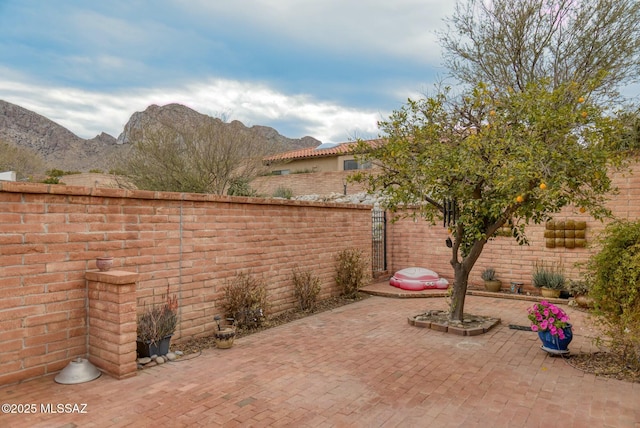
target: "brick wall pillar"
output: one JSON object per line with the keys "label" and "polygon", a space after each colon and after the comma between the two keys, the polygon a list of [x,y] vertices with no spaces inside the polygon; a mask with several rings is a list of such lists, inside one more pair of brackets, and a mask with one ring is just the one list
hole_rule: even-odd
{"label": "brick wall pillar", "polygon": [[88,283],[88,296],[89,358],[90,362],[105,372],[118,379],[122,379],[135,376],[137,371],[136,358],[136,285],[138,274],[124,271],[87,271],[85,276]]}

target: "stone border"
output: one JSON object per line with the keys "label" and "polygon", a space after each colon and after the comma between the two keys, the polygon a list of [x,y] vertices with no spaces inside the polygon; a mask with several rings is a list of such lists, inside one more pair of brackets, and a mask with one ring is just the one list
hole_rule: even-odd
{"label": "stone border", "polygon": [[153,355],[149,357],[140,357],[136,359],[137,369],[140,370],[152,367],[163,364],[168,362],[177,360],[184,355],[182,351],[177,350],[177,351],[168,352],[166,355],[159,356],[157,355]]}
{"label": "stone border", "polygon": [[505,299],[527,301],[537,302],[545,300],[551,303],[558,304],[563,304],[568,305],[571,299],[561,298],[546,298],[539,295],[524,294],[520,294],[507,292],[493,292],[481,290],[470,290],[468,289],[466,294],[472,296],[491,297]]}
{"label": "stone border", "polygon": [[[478,327],[466,328],[461,325],[449,325],[449,321],[441,322],[435,322],[418,319],[426,314],[420,314],[413,317],[409,317],[408,320],[409,325],[422,328],[429,328],[436,331],[463,336],[477,336],[486,333],[497,325],[501,323],[501,319],[488,317],[477,317],[485,320]],[[437,312],[444,313],[444,311],[434,311]]]}
{"label": "stone border", "polygon": [[358,291],[375,296],[395,298],[437,298],[448,297],[449,293],[447,291],[437,290],[406,291],[401,289],[394,289],[392,294],[386,291],[375,290],[363,288]]}
{"label": "stone border", "polygon": [[[389,285],[388,280],[383,280],[371,284],[360,289],[361,292],[371,295],[392,298],[440,298],[449,296],[448,290],[430,289],[420,290],[416,291],[412,290],[403,290]],[[494,292],[478,289],[467,289],[466,295],[515,300],[538,302],[544,299],[550,303],[567,305],[573,299],[559,298],[546,298],[539,295],[527,293],[518,294],[506,291]]]}

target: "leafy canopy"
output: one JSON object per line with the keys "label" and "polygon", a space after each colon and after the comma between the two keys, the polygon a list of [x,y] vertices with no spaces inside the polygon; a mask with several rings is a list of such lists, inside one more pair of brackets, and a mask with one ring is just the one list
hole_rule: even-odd
{"label": "leafy canopy", "polygon": [[634,128],[622,129],[612,108],[619,85],[637,80],[640,60],[640,3],[634,0],[459,0],[447,30],[440,37],[447,68],[460,85],[460,94],[454,94],[447,88],[439,89],[434,96],[410,101],[379,125],[388,143],[364,155],[380,168],[373,174],[360,173],[355,179],[367,182],[370,191],[381,193],[392,211],[411,204],[418,208],[415,214],[432,221],[445,212],[444,205],[458,207],[452,218],[452,265],[455,275],[450,316],[452,320],[462,321],[468,277],[484,246],[500,227],[507,225],[520,243],[526,242],[524,227],[527,222],[542,222],[565,206],[575,204],[598,218],[608,214],[604,201],[612,186],[607,174],[609,166],[620,162],[611,149],[634,145]]}
{"label": "leafy canopy", "polygon": [[631,368],[640,369],[640,304],[640,221],[617,221],[609,224],[598,240],[601,250],[596,254],[592,256],[587,265],[591,287],[589,294],[595,301],[594,313],[602,324],[604,334],[609,337],[610,349],[622,357],[623,361]]}
{"label": "leafy canopy", "polygon": [[389,141],[364,155],[379,167],[378,172],[368,175],[362,171],[355,179],[368,182],[370,190],[381,193],[392,211],[412,205],[418,208],[414,213],[432,221],[441,215],[444,200],[456,200],[458,212],[457,224],[462,252],[467,254],[475,242],[489,240],[505,223],[510,226],[515,237],[525,243],[523,225],[531,221],[539,223],[569,204],[587,208],[597,217],[606,216],[605,194],[611,190],[611,182],[607,175],[607,168],[615,159],[609,149],[619,132],[616,119],[603,114],[598,106],[585,101],[573,84],[563,85],[551,91],[544,81],[530,84],[522,91],[501,93],[482,84],[459,97],[452,96],[447,88],[435,96],[419,100],[410,100],[388,120],[379,124]]}

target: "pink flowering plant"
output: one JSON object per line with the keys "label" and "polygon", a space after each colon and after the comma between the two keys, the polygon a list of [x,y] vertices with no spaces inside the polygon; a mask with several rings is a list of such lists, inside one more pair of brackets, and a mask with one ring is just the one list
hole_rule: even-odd
{"label": "pink flowering plant", "polygon": [[562,309],[544,300],[528,308],[528,317],[531,322],[531,330],[537,332],[550,331],[552,336],[556,336],[560,339],[564,339],[565,335],[562,329],[569,325],[569,317]]}

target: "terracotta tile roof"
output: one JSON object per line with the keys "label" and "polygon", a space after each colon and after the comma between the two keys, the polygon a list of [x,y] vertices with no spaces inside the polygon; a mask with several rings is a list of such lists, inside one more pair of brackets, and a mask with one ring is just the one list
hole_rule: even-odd
{"label": "terracotta tile roof", "polygon": [[[263,158],[263,162],[269,162],[289,160],[312,158],[335,156],[353,153],[355,147],[357,143],[355,142],[345,142],[332,147],[322,149],[312,148],[306,148],[280,153]],[[376,139],[372,140],[366,140],[365,142],[372,146],[382,143],[383,139]]]}

